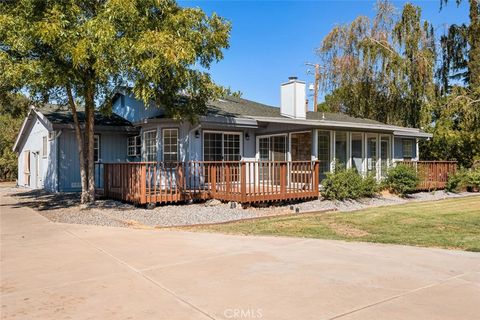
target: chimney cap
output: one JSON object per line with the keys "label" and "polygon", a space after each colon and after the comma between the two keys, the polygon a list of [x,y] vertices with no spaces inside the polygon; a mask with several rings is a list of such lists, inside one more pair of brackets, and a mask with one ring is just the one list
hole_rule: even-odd
{"label": "chimney cap", "polygon": [[298,77],[296,76],[289,76],[288,79],[289,81],[298,80]]}

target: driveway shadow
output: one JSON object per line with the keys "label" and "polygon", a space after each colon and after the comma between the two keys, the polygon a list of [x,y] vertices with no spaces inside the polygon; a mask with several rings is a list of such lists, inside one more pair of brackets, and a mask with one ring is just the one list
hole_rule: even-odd
{"label": "driveway shadow", "polygon": [[29,190],[14,193],[10,195],[18,200],[18,203],[10,206],[15,208],[22,207],[29,207],[39,211],[44,210],[62,209],[80,205],[80,193],[50,193],[46,191],[42,190]]}

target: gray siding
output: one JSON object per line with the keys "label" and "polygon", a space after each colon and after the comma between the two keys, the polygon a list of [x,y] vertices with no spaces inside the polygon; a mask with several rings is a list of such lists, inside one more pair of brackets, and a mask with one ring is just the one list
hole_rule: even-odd
{"label": "gray siding", "polygon": [[[66,192],[81,191],[80,169],[77,144],[74,131],[70,130],[64,130],[59,138],[59,161],[58,174],[60,178],[59,181],[59,191]],[[120,132],[96,132],[100,137],[100,150],[99,159],[103,162],[125,162],[127,159],[127,134]]]}
{"label": "gray siding", "polygon": [[163,114],[162,109],[156,107],[154,103],[149,104],[148,108],[145,108],[143,102],[131,96],[122,95],[113,102],[112,111],[116,114],[124,118],[133,123],[135,123],[147,118],[158,116]]}
{"label": "gray siding", "polygon": [[[56,143],[54,139],[49,139],[49,131],[46,125],[42,120],[35,116],[29,124],[26,135],[27,137],[19,149],[18,160],[18,185],[36,189],[40,188],[44,188],[48,191],[56,191],[57,180],[56,169]],[[25,152],[30,152],[30,181],[25,181],[24,173],[25,163]],[[47,155],[43,156],[43,137],[47,137]]]}

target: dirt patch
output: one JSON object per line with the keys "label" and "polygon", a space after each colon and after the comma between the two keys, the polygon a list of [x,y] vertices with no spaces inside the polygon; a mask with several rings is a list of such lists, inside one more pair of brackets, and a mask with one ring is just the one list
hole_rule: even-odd
{"label": "dirt patch", "polygon": [[329,228],[339,235],[350,237],[358,238],[359,237],[364,237],[369,235],[369,233],[364,230],[360,229],[350,226],[344,224],[340,224],[335,222],[328,222],[327,224]]}

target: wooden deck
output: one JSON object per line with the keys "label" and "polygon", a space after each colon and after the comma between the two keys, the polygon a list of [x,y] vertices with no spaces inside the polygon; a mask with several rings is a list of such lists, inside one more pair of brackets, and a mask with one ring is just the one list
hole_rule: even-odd
{"label": "wooden deck", "polygon": [[[174,203],[197,199],[218,199],[224,201],[233,201],[241,203],[253,203],[313,199],[319,197],[319,172],[320,166],[318,161],[238,161],[192,161],[171,163],[161,162],[104,163],[96,167],[96,181],[97,191],[103,191],[103,197],[129,202],[140,205]],[[418,186],[418,190],[433,190],[445,188],[449,176],[456,172],[457,164],[453,161],[406,161],[400,162],[415,168],[421,180]]]}
{"label": "wooden deck", "polygon": [[448,177],[456,172],[457,168],[457,161],[403,161],[399,162],[412,167],[415,169],[420,179],[420,183],[417,187],[417,190],[422,191],[426,191],[444,189],[448,180]]}
{"label": "wooden deck", "polygon": [[241,203],[252,203],[315,198],[319,196],[319,161],[268,162],[258,161],[212,162],[204,161],[169,163],[161,162],[105,163],[98,171],[98,175],[103,174],[103,183],[102,188],[105,197],[140,204],[152,204],[173,203],[195,199],[217,199],[225,201],[233,201]]}

